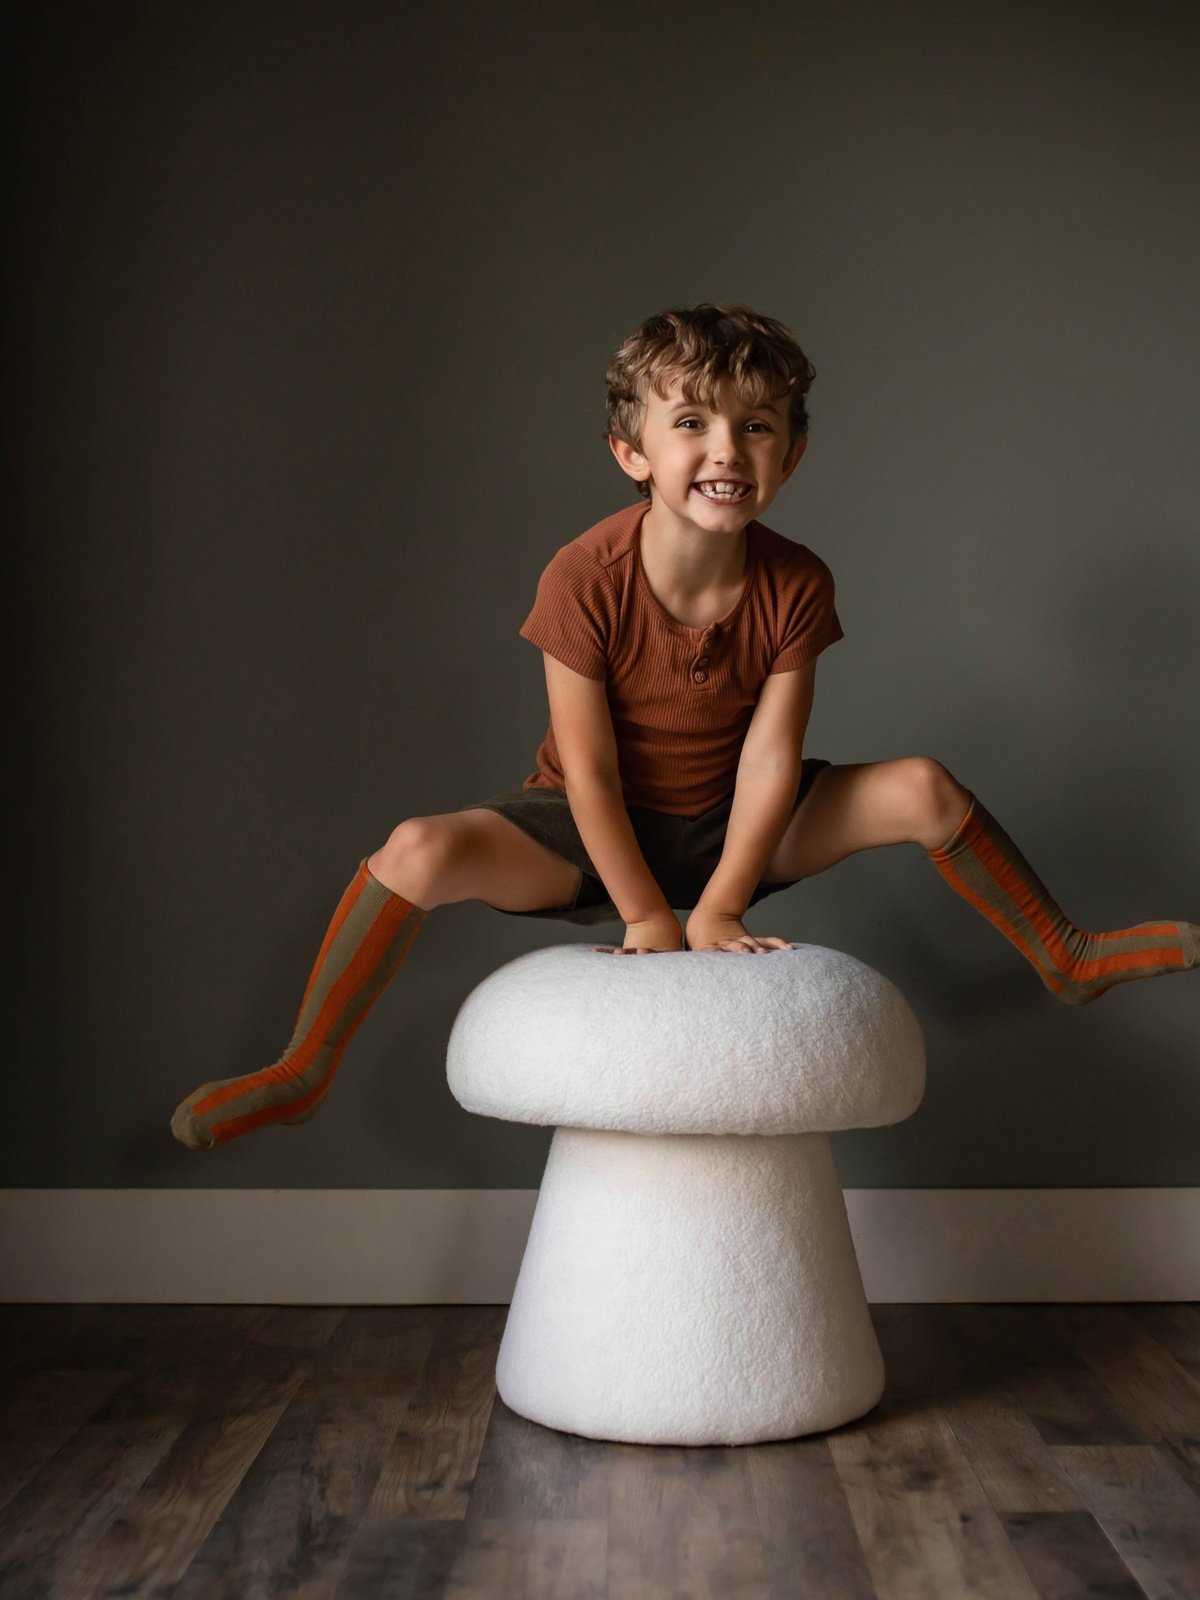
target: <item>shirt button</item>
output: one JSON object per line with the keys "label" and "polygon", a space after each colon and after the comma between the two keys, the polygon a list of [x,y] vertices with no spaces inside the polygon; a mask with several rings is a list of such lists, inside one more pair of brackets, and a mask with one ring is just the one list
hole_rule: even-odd
{"label": "shirt button", "polygon": [[697,683],[704,683],[707,679],[707,672],[703,670],[697,670],[693,672],[693,680]]}
{"label": "shirt button", "polygon": [[702,655],[696,658],[695,665],[698,668],[706,668],[710,661],[709,657],[705,655]]}

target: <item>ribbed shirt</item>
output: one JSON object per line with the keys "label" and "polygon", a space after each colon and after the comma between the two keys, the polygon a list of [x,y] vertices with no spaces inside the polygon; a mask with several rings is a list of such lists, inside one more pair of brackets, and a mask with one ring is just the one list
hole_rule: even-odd
{"label": "ribbed shirt", "polygon": [[[640,529],[650,503],[642,500],[607,517],[558,550],[539,578],[534,606],[520,629],[521,636],[585,677],[604,680],[616,741],[624,803],[674,815],[696,816],[717,804],[733,790],[741,748],[763,685],[768,675],[800,668],[845,635],[836,611],[833,574],[818,554],[753,520],[746,526],[746,580],[741,595],[725,615],[705,627],[690,627],[673,617],[652,592],[640,558]],[[524,780],[523,788],[566,788],[552,723],[536,755],[537,769]]]}

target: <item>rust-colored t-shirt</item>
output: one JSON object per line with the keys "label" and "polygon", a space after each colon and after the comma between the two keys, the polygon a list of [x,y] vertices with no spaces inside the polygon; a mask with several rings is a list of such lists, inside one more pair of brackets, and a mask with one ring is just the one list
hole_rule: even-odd
{"label": "rust-colored t-shirt", "polygon": [[[708,628],[691,628],[672,617],[650,590],[640,558],[640,528],[650,502],[641,501],[604,519],[558,551],[541,574],[533,608],[519,634],[584,677],[604,680],[616,738],[624,803],[681,816],[695,816],[721,802],[734,788],[739,754],[766,676],[803,667],[844,635],[834,604],[834,579],[817,554],[752,520],[747,526],[745,588],[731,609]],[[522,787],[566,790],[552,725],[537,753],[537,768]]]}

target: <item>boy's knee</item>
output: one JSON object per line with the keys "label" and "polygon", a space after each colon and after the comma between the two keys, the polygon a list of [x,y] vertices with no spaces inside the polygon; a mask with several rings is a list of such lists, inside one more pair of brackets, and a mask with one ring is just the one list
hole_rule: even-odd
{"label": "boy's knee", "polygon": [[410,817],[394,828],[382,852],[390,880],[404,886],[401,892],[418,904],[427,908],[433,904],[441,882],[456,857],[456,841],[448,817]]}
{"label": "boy's knee", "polygon": [[941,762],[932,757],[911,757],[904,762],[904,781],[915,816],[920,818],[939,817],[948,809],[955,807],[961,787]]}

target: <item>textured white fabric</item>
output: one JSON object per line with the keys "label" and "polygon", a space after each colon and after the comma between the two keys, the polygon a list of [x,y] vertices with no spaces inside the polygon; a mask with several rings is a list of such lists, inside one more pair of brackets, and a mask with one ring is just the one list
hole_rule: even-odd
{"label": "textured white fabric", "polygon": [[903,995],[885,977],[849,955],[812,944],[756,956],[712,951],[620,957],[574,944],[539,950],[510,962],[482,982],[462,1004],[448,1043],[449,1088],[466,1109],[501,1118],[557,1126],[497,1363],[497,1389],[511,1410],[549,1426],[597,1438],[643,1443],[737,1444],[827,1430],[866,1413],[882,1394],[884,1375],[826,1130],[893,1123],[915,1111],[925,1087],[923,1034]]}
{"label": "textured white fabric", "polygon": [[544,1425],[592,1437],[648,1444],[735,1444],[785,1438],[836,1427],[874,1407],[884,1390],[884,1366],[863,1290],[828,1134],[776,1137],[648,1136],[563,1128],[555,1133],[497,1362],[497,1392],[512,1410]]}
{"label": "textured white fabric", "polygon": [[888,979],[849,954],[810,944],[764,954],[688,952],[623,957],[569,944],[538,950],[509,962],[478,985],[458,1012],[448,1044],[447,1069],[450,1091],[466,1109],[493,1117],[530,1123],[660,1133],[776,1134],[892,1124],[913,1113],[924,1092],[925,1056],[922,1031],[906,999]]}

